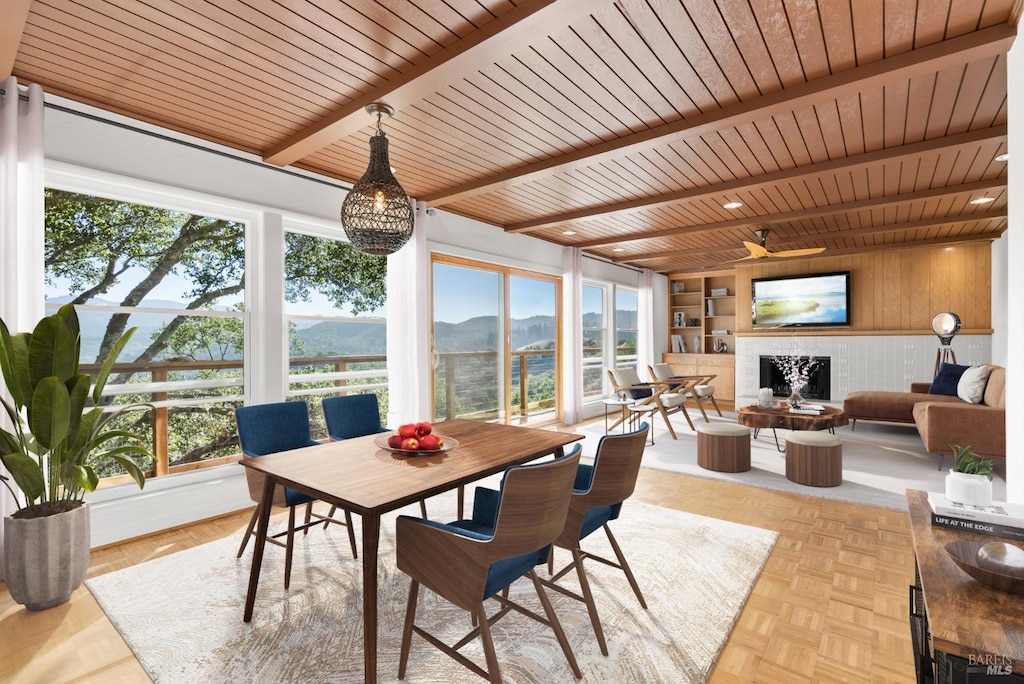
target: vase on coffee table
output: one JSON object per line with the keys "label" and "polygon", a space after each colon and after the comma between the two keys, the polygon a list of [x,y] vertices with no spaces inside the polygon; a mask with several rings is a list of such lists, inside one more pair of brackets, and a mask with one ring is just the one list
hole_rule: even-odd
{"label": "vase on coffee table", "polygon": [[803,389],[803,385],[795,384],[791,384],[791,393],[787,399],[787,402],[791,408],[799,408],[806,402],[799,391]]}

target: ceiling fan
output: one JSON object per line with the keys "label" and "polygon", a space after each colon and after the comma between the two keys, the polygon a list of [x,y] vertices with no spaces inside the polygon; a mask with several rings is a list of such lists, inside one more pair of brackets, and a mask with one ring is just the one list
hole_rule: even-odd
{"label": "ceiling fan", "polygon": [[766,241],[770,230],[766,228],[762,228],[755,231],[759,241],[759,245],[745,240],[743,243],[751,254],[738,260],[758,259],[771,257],[776,258],[782,258],[804,256],[820,253],[824,251],[825,247],[801,249],[779,251],[775,252],[769,251],[766,247]]}

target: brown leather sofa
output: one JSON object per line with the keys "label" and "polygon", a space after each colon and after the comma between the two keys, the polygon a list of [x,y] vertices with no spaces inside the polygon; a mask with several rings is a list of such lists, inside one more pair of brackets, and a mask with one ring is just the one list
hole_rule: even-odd
{"label": "brown leather sofa", "polygon": [[853,430],[857,420],[881,422],[910,423],[915,424],[928,453],[947,455],[952,453],[951,445],[972,446],[976,454],[989,458],[1005,458],[1006,450],[1005,421],[1005,368],[993,365],[981,404],[971,404],[955,396],[927,394],[931,383],[912,383],[910,392],[860,391],[849,393],[844,401],[844,412],[851,418]]}

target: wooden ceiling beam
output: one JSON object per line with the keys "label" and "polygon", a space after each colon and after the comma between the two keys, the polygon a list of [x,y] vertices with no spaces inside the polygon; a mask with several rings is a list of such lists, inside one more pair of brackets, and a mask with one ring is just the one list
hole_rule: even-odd
{"label": "wooden ceiling beam", "polygon": [[28,16],[32,0],[3,0],[0,4],[0,80],[4,80],[12,74]]}
{"label": "wooden ceiling beam", "polygon": [[912,192],[809,208],[774,214],[742,218],[708,224],[681,227],[658,231],[636,232],[622,236],[568,243],[568,245],[585,249],[641,240],[655,239],[679,235],[700,233],[739,227],[777,223],[870,209],[893,204],[965,193],[984,191],[1006,187],[1006,178],[998,178],[951,186],[947,186]]}
{"label": "wooden ceiling beam", "polygon": [[364,106],[377,102],[387,103],[397,112],[434,94],[444,85],[460,80],[479,70],[482,65],[491,63],[512,53],[540,36],[547,35],[552,27],[565,26],[599,9],[606,2],[596,3],[591,0],[527,0],[522,3],[389,81],[328,114],[315,124],[297,133],[265,152],[263,159],[268,163],[284,166],[303,158],[373,123],[364,110]]}
{"label": "wooden ceiling beam", "polygon": [[[1008,218],[1005,208],[967,215],[947,216],[845,230],[783,237],[773,231],[770,238],[771,246],[792,244],[815,243],[831,240],[840,240],[894,232],[925,229],[946,225],[982,221],[987,221]],[[619,257],[611,257],[610,261],[629,263],[654,260],[662,258],[734,252],[746,252],[742,245],[738,245],[655,252]],[[829,255],[833,254],[830,248]]]}
{"label": "wooden ceiling beam", "polygon": [[804,166],[799,166],[757,176],[742,178],[726,182],[647,197],[634,200],[591,207],[576,211],[542,217],[505,226],[506,233],[523,233],[586,219],[591,219],[646,209],[652,209],[682,202],[693,202],[741,190],[748,191],[840,170],[850,170],[906,156],[917,156],[936,151],[1006,139],[1007,125],[1000,125],[991,127],[879,150],[839,158]]}
{"label": "wooden ceiling beam", "polygon": [[616,139],[559,155],[421,197],[428,205],[441,206],[471,197],[615,159],[659,145],[670,144],[701,136],[725,127],[767,118],[844,95],[853,95],[866,89],[903,81],[921,75],[1005,53],[1015,38],[1015,26],[1004,23],[976,31],[758,97]]}

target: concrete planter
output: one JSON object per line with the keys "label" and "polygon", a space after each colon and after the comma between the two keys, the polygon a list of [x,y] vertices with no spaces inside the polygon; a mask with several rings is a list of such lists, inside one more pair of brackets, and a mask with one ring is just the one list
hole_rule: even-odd
{"label": "concrete planter", "polygon": [[72,510],[47,517],[24,519],[4,518],[4,567],[7,586],[13,600],[33,611],[43,610],[65,603],[84,580],[88,566],[90,551],[90,514],[88,504],[84,504]]}

